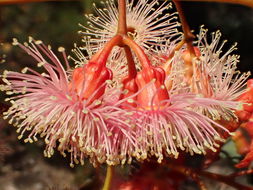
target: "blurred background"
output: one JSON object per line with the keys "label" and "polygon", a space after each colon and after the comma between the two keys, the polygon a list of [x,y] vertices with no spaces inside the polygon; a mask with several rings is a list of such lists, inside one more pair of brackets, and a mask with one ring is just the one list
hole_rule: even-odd
{"label": "blurred background", "polygon": [[[12,38],[17,38],[20,42],[27,41],[29,36],[42,40],[56,50],[60,46],[64,46],[69,54],[75,42],[81,46],[81,37],[76,33],[80,28],[77,23],[86,24],[84,14],[93,13],[92,4],[97,2],[99,5],[100,0],[81,0],[79,1],[69,1],[49,2],[2,5],[0,0],[0,56],[1,60],[0,69],[1,74],[5,69],[14,70],[20,70],[26,66],[31,66],[34,60],[28,56],[20,49],[11,45]],[[100,179],[103,179],[104,169],[98,171],[91,166],[88,162],[84,166],[80,166],[70,169],[68,158],[64,158],[60,155],[56,153],[53,158],[49,159],[43,157],[43,149],[44,145],[42,141],[34,144],[25,144],[17,139],[17,135],[14,128],[1,119],[0,122],[0,190],[50,190],[79,189],[86,190],[98,189]],[[247,7],[229,4],[207,3],[199,3],[185,2],[183,4],[187,18],[192,29],[198,33],[200,25],[204,25],[211,32],[218,30],[222,32],[224,40],[228,40],[225,49],[230,47],[234,42],[238,42],[238,51],[235,53],[241,55],[241,61],[238,66],[239,70],[244,71],[253,70],[253,32],[253,10]],[[231,157],[238,157],[232,146],[228,145],[227,151]],[[224,172],[232,170],[229,164],[233,164],[224,161],[222,169]],[[248,183],[252,180],[250,176],[242,179]],[[2,105],[1,112],[6,109],[7,105]],[[223,190],[233,189],[224,185]],[[213,187],[211,190],[221,189],[220,185],[219,188]],[[1,103],[4,98],[1,94]],[[224,163],[229,166],[224,166]]]}

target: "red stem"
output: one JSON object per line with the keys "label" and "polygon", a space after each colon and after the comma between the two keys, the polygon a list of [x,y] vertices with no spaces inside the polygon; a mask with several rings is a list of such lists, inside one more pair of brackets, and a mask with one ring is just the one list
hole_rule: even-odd
{"label": "red stem", "polygon": [[142,66],[142,67],[146,67],[147,68],[151,66],[151,64],[148,58],[141,47],[135,42],[130,38],[126,36],[124,36],[123,39],[123,43],[131,48],[137,56]]}
{"label": "red stem", "polygon": [[136,66],[135,68],[135,63],[133,58],[132,53],[129,47],[127,46],[124,47],[124,48],[126,56],[128,63],[128,73],[129,77],[134,78],[136,77],[137,73]]}
{"label": "red stem", "polygon": [[173,0],[174,3],[179,14],[180,19],[182,26],[182,27],[184,34],[184,41],[186,42],[187,46],[187,48],[192,56],[196,57],[196,56],[192,43],[195,37],[192,33],[189,26],[187,22],[187,20],[184,14],[181,4],[182,3],[177,0]]}
{"label": "red stem", "polygon": [[[126,4],[125,0],[118,0],[119,19],[118,24],[118,34],[123,36],[127,36],[127,29],[126,12]],[[126,56],[128,64],[128,73],[129,77],[135,78],[134,77],[136,76],[137,72],[134,61],[131,51],[129,47],[124,45],[125,44],[119,44],[124,47],[124,49]]]}
{"label": "red stem", "polygon": [[95,54],[90,60],[90,62],[98,62],[96,63],[103,65],[101,66],[105,66],[106,62],[107,59],[110,54],[113,47],[116,46],[122,42],[122,36],[118,35],[117,35],[115,36],[111,39],[111,40],[106,43],[103,49]]}
{"label": "red stem", "polygon": [[253,174],[253,169],[248,169],[250,170],[246,170],[234,173],[230,175],[229,176],[229,177],[234,178],[244,175],[246,175]]}
{"label": "red stem", "polygon": [[127,30],[126,15],[126,4],[125,0],[118,0],[118,6],[119,14],[118,29],[118,34],[122,34],[126,35],[127,34]]}

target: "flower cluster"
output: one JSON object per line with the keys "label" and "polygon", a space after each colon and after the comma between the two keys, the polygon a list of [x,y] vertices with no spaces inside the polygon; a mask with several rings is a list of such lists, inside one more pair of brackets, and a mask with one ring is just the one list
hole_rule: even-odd
{"label": "flower cluster", "polygon": [[159,163],[166,157],[172,157],[177,158],[180,152],[188,152],[192,154],[206,154],[208,150],[216,151],[220,145],[231,132],[224,123],[236,120],[235,110],[242,104],[236,100],[242,94],[245,81],[249,74],[238,75],[236,69],[238,56],[230,54],[234,48],[223,54],[221,52],[222,45],[218,48],[220,33],[214,33],[210,45],[206,39],[206,30],[202,28],[194,48],[196,55],[192,55],[185,45],[177,49],[176,46],[182,38],[181,33],[177,32],[178,24],[173,15],[163,14],[169,6],[167,3],[157,5],[155,0],[148,4],[143,0],[136,4],[129,0],[127,7],[127,33],[118,33],[117,27],[118,19],[118,12],[112,0],[105,2],[107,8],[103,10],[96,7],[99,18],[89,14],[90,27],[83,27],[88,31],[82,32],[90,36],[85,43],[88,56],[84,56],[79,48],[74,50],[78,58],[74,69],[71,68],[63,47],[58,49],[63,55],[64,66],[48,45],[30,38],[28,43],[21,44],[15,38],[13,44],[19,46],[35,59],[38,67],[43,67],[45,73],[40,73],[29,68],[24,68],[21,72],[5,71],[2,77],[5,84],[0,88],[12,97],[6,98],[12,105],[8,111],[4,113],[5,118],[10,118],[9,122],[17,127],[20,139],[26,135],[25,142],[37,141],[39,136],[46,140],[45,156],[51,157],[57,148],[65,157],[67,151],[71,156],[71,166],[79,163],[83,164],[85,158],[89,158],[94,165],[104,163],[111,165],[130,163],[134,159],[141,161],[155,157]]}

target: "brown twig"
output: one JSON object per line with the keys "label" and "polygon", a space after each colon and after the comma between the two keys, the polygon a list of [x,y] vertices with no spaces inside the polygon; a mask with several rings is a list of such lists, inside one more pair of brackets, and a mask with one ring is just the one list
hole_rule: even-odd
{"label": "brown twig", "polygon": [[227,3],[238,4],[246,6],[251,7],[253,8],[253,1],[251,0],[178,0],[181,1],[187,1],[191,2],[195,1],[202,2],[214,2]]}
{"label": "brown twig", "polygon": [[198,171],[196,172],[200,174],[198,175],[214,180],[219,181],[235,188],[239,190],[253,190],[253,188],[252,187],[248,187],[244,185],[240,184],[236,182],[232,179],[231,178],[230,176],[224,176],[219,174],[215,174],[210,172],[204,171]]}
{"label": "brown twig", "polygon": [[198,179],[196,176],[201,177],[205,177],[209,179],[215,180],[226,184],[237,189],[242,190],[253,190],[253,188],[235,182],[233,178],[231,180],[231,176],[226,176],[205,171],[199,170],[195,170],[191,168],[186,167],[181,165],[176,165],[172,163],[167,163],[167,166],[171,169],[188,177],[191,177],[193,180]]}
{"label": "brown twig", "polygon": [[253,169],[248,169],[250,170],[246,170],[234,173],[228,176],[231,178],[234,178],[245,175],[253,174]]}
{"label": "brown twig", "polygon": [[118,0],[118,6],[119,14],[118,29],[118,34],[122,34],[125,35],[127,34],[127,30],[126,15],[126,1],[124,0]]}
{"label": "brown twig", "polygon": [[195,37],[192,33],[188,24],[182,8],[181,4],[182,3],[177,0],[172,0],[174,3],[178,12],[184,34],[184,40],[187,45],[187,48],[192,56],[196,57],[194,49],[192,43],[195,38]]}

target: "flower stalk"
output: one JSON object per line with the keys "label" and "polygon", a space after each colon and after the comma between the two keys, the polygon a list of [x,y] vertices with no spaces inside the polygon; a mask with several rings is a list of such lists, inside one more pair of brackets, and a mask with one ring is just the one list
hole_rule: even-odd
{"label": "flower stalk", "polygon": [[124,49],[126,56],[128,64],[128,73],[129,77],[134,78],[136,77],[137,71],[135,65],[134,59],[133,58],[132,53],[129,47],[127,46],[125,46]]}
{"label": "flower stalk", "polygon": [[139,60],[143,67],[148,67],[146,68],[150,67],[151,64],[147,56],[144,52],[143,49],[130,38],[126,36],[126,37],[123,38],[123,43],[132,49],[136,54]]}
{"label": "flower stalk", "polygon": [[247,169],[249,170],[245,170],[234,173],[230,175],[229,176],[229,177],[234,178],[245,175],[248,175],[253,174],[253,169]]}
{"label": "flower stalk", "polygon": [[119,0],[118,3],[119,16],[118,27],[118,34],[122,34],[126,35],[127,34],[127,30],[126,15],[126,4],[125,0]]}
{"label": "flower stalk", "polygon": [[[119,16],[118,25],[118,32],[116,32],[120,35],[126,36],[127,34],[127,28],[126,11],[126,1],[124,0],[119,0],[118,3]],[[135,77],[137,73],[134,61],[133,56],[129,47],[124,45],[120,44],[121,45],[125,48],[124,49],[126,56],[128,64],[128,67],[129,77],[133,78]]]}
{"label": "flower stalk", "polygon": [[122,39],[123,38],[119,35],[114,36],[109,42],[108,41],[105,45],[102,51],[101,51],[96,54],[91,58],[90,62],[95,62],[103,64],[105,64],[107,59],[110,54],[113,47],[121,43]]}
{"label": "flower stalk", "polygon": [[187,45],[187,49],[188,49],[192,57],[196,57],[196,56],[192,43],[195,37],[192,33],[188,24],[185,16],[183,12],[182,5],[181,7],[181,2],[180,2],[177,0],[173,0],[174,3],[179,14],[180,22],[181,20],[182,27],[184,34],[184,40]]}
{"label": "flower stalk", "polygon": [[102,190],[110,190],[111,185],[114,171],[113,166],[109,166],[108,164],[106,175],[105,181],[103,186]]}

